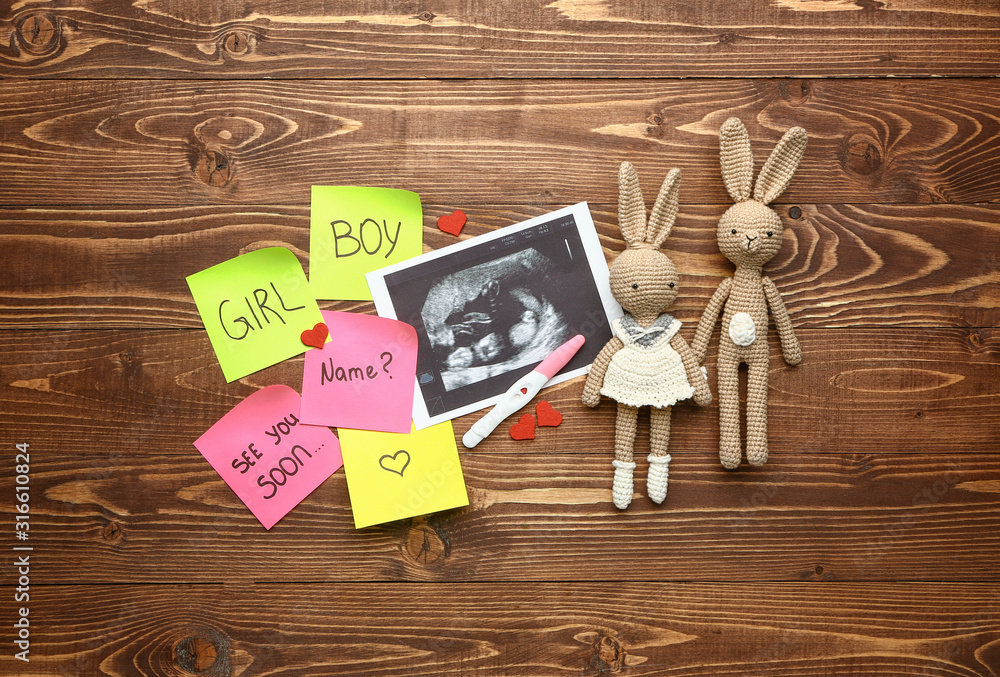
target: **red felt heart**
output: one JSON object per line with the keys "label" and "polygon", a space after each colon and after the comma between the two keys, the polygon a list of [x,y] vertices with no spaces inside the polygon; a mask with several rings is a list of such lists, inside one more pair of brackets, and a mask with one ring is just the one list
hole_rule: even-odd
{"label": "red felt heart", "polygon": [[532,415],[526,413],[520,418],[519,422],[510,428],[510,436],[515,440],[530,440],[535,438],[535,420]]}
{"label": "red felt heart", "polygon": [[328,327],[324,323],[320,322],[315,325],[312,329],[305,330],[301,333],[300,338],[303,344],[313,347],[322,348],[329,333]]}
{"label": "red felt heart", "polygon": [[456,210],[450,214],[443,215],[438,218],[437,224],[440,230],[453,235],[458,236],[466,223],[467,219],[466,214],[461,210]]}
{"label": "red felt heart", "polygon": [[536,412],[539,426],[554,427],[560,425],[563,419],[563,415],[559,412],[555,410],[549,402],[542,400],[536,406]]}

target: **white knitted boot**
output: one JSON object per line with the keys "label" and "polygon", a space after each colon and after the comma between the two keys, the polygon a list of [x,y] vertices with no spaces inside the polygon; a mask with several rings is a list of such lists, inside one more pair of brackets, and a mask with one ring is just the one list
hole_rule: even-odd
{"label": "white knitted boot", "polygon": [[668,465],[672,457],[669,454],[661,456],[656,456],[650,455],[646,457],[649,464],[647,479],[647,492],[652,501],[658,504],[662,503],[666,496],[668,485]]}
{"label": "white knitted boot", "polygon": [[635,462],[623,462],[615,459],[612,464],[615,469],[613,485],[613,500],[616,507],[623,510],[628,507],[632,499],[633,493],[633,472],[636,466]]}

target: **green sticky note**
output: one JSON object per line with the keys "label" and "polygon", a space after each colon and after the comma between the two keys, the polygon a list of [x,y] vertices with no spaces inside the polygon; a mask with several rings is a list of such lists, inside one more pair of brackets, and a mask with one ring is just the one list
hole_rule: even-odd
{"label": "green sticky note", "polygon": [[355,524],[358,528],[468,505],[468,497],[451,422],[445,422],[417,431],[412,426],[409,434],[377,432],[339,428],[338,433]]}
{"label": "green sticky note", "polygon": [[280,246],[253,251],[194,274],[186,279],[228,383],[306,351],[309,347],[301,342],[301,333],[312,328],[323,319],[299,261],[291,251]]}
{"label": "green sticky note", "polygon": [[422,209],[419,196],[414,192],[384,188],[333,186],[312,186],[311,198],[310,239],[310,280],[315,298],[341,300],[373,300],[364,274],[411,258],[422,253]]}

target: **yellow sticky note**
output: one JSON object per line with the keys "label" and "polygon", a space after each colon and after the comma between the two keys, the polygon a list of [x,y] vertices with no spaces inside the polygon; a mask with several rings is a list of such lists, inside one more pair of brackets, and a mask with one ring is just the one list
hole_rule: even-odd
{"label": "yellow sticky note", "polygon": [[419,196],[411,191],[373,187],[313,186],[311,194],[310,238],[310,282],[316,299],[353,300],[373,300],[364,275],[370,272],[422,254],[422,209]]}
{"label": "yellow sticky note", "polygon": [[292,252],[282,247],[272,247],[250,252],[194,274],[186,278],[227,382],[232,381],[304,352],[309,348],[301,342],[301,333],[312,328],[323,320],[300,263]]}
{"label": "yellow sticky note", "polygon": [[338,430],[356,529],[395,520],[468,505],[468,498],[451,422],[447,421],[418,431],[411,427],[409,434],[365,431],[342,428]]}

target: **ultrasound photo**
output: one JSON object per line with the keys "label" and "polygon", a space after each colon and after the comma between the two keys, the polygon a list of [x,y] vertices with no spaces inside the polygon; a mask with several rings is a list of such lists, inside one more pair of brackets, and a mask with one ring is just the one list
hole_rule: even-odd
{"label": "ultrasound photo", "polygon": [[557,308],[558,299],[567,299],[571,293],[572,279],[561,266],[556,266],[549,258],[532,248],[440,277],[430,289],[421,311],[424,330],[442,368],[441,377],[446,392],[539,362],[572,336],[565,314]]}
{"label": "ultrasound photo", "polygon": [[585,203],[448,247],[369,275],[369,281],[379,314],[411,323],[418,335],[417,398],[413,421],[421,428],[492,404],[507,388],[575,334],[582,333],[587,341],[582,349],[553,383],[585,372],[611,334],[610,318],[622,314],[607,288],[607,266]]}

